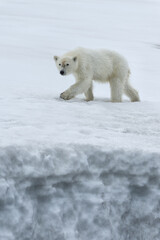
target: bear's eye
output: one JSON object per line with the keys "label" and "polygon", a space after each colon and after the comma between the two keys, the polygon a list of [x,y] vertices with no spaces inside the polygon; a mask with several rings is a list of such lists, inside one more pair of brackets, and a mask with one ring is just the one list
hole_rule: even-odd
{"label": "bear's eye", "polygon": [[66,65],[67,66],[69,66],[68,62]]}
{"label": "bear's eye", "polygon": [[61,66],[61,64],[58,65]]}

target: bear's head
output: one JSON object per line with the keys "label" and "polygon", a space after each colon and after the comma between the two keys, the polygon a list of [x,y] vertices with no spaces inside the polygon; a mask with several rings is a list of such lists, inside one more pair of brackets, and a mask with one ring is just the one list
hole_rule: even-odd
{"label": "bear's head", "polygon": [[75,56],[76,57],[65,56],[67,57],[62,57],[54,56],[54,59],[57,67],[61,75],[67,75],[71,74],[75,72],[78,66],[77,57]]}

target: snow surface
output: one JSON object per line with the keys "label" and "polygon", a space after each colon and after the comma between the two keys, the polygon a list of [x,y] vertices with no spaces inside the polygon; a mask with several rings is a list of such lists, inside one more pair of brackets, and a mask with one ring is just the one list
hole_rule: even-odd
{"label": "snow surface", "polygon": [[[156,0],[142,0],[138,1],[124,0],[83,0],[79,1],[69,0],[0,0],[0,170],[0,240],[86,240],[90,239],[113,240],[160,240],[160,234],[160,96],[159,92],[160,86],[159,78],[160,74],[159,62],[160,58],[160,2]],[[58,95],[71,85],[74,81],[72,76],[64,77],[60,76],[53,61],[53,55],[59,55],[78,46],[97,48],[106,48],[116,50],[127,58],[132,72],[131,81],[134,87],[139,90],[142,102],[130,103],[126,98],[122,104],[109,102],[109,85],[94,84],[95,102],[85,102],[83,95],[69,101],[60,100]]]}

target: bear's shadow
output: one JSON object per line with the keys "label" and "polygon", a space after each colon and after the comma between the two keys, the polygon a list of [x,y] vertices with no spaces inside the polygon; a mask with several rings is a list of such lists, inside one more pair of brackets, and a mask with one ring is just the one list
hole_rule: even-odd
{"label": "bear's shadow", "polygon": [[[103,102],[108,103],[112,103],[110,99],[111,98],[100,98],[98,97],[96,98],[92,101],[87,101],[83,98],[78,98],[76,97],[72,99],[68,100],[61,99],[60,97],[53,98],[55,99],[55,100],[60,102],[75,103],[89,103],[87,104],[92,103],[105,103]],[[121,102],[130,102],[129,100],[125,99]]]}
{"label": "bear's shadow", "polygon": [[78,98],[76,97],[72,99],[68,100],[61,99],[60,97],[55,97],[57,98],[53,98],[57,101],[64,102],[72,103],[76,102],[74,103],[85,103],[100,102],[111,102],[109,98],[96,98],[92,101],[86,101],[85,98]]}

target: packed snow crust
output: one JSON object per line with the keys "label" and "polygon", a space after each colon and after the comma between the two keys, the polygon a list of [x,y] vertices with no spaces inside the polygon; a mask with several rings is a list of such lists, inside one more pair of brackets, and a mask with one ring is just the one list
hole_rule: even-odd
{"label": "packed snow crust", "polygon": [[[129,1],[123,0],[108,1],[100,0],[75,1],[25,0],[0,0],[0,137],[0,240],[86,240],[90,239],[113,240],[160,240],[160,234],[160,123],[160,83],[159,52],[160,18],[159,12],[160,4],[158,0]],[[57,71],[53,61],[53,55],[58,55],[78,46],[94,48],[106,48],[116,50],[124,55],[128,60],[132,72],[131,81],[134,87],[139,90],[141,102],[131,103],[126,99],[121,103],[110,103],[109,98],[109,86],[94,84],[95,101],[91,102],[85,102],[82,95],[69,101],[60,100],[58,95],[73,83],[73,77],[61,77]]]}
{"label": "packed snow crust", "polygon": [[159,239],[160,199],[159,185],[160,183],[160,171],[159,154],[155,153],[145,153],[141,151],[108,150],[104,150],[99,147],[80,145],[63,145],[50,148],[46,148],[40,147],[36,149],[32,147],[8,147],[0,149],[1,180],[0,183],[0,205],[1,209],[0,218],[0,233],[1,239],[87,239],[148,239]]}

